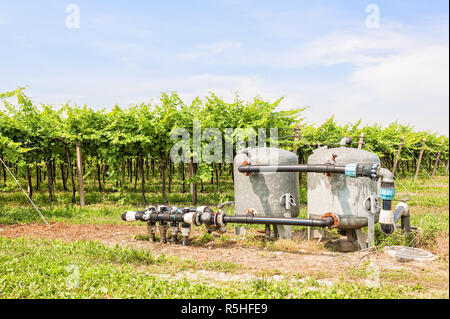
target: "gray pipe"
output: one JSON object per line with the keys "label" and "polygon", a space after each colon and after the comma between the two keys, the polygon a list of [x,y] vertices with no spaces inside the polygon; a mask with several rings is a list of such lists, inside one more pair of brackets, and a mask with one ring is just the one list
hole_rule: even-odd
{"label": "gray pipe", "polygon": [[300,164],[298,165],[242,165],[238,167],[238,171],[244,173],[274,172],[302,172],[325,173],[332,173],[345,174],[345,166],[340,166],[328,164],[321,164],[314,165]]}
{"label": "gray pipe", "polygon": [[401,217],[401,227],[406,233],[410,233],[411,231],[410,220],[410,216],[409,207],[407,203],[402,202],[398,204],[397,203],[396,209],[394,213],[394,220],[395,224]]}
{"label": "gray pipe", "polygon": [[274,217],[264,216],[241,215],[229,216],[225,215],[223,218],[223,223],[231,223],[254,224],[266,224],[285,225],[300,226],[321,227],[325,227],[333,225],[334,221],[332,217],[326,217],[322,219],[307,219]]}
{"label": "gray pipe", "polygon": [[390,183],[394,184],[394,174],[389,170],[385,168],[380,168],[377,175],[379,176],[377,177],[381,177],[382,182],[386,183]]}
{"label": "gray pipe", "polygon": [[219,214],[207,207],[201,207],[204,209],[192,212],[193,209],[186,208],[181,211],[168,212],[166,211],[162,213],[154,210],[150,211],[128,211],[122,214],[123,221],[133,221],[140,220],[146,222],[150,222],[154,223],[159,222],[159,229],[161,233],[161,238],[164,242],[166,239],[165,233],[167,230],[167,222],[180,223],[186,223],[186,217],[189,216],[188,220],[193,224],[197,226],[204,225],[210,229],[217,227],[223,226],[228,223],[259,224],[293,225],[300,226],[323,227],[330,226],[338,222],[332,217],[328,216],[321,219],[305,219],[281,217],[257,216],[250,214],[229,216],[223,213],[219,213],[222,217],[222,222],[217,221]]}
{"label": "gray pipe", "polygon": [[352,163],[352,164],[343,165],[321,164],[308,164],[286,165],[256,165],[246,164],[238,167],[238,171],[245,174],[268,172],[304,172],[313,173],[336,174],[344,174],[350,177],[368,177],[374,180],[378,179],[377,173],[379,168],[377,163],[369,164]]}
{"label": "gray pipe", "polygon": [[380,196],[383,200],[382,207],[379,217],[379,221],[382,232],[388,235],[392,234],[395,230],[395,222],[394,215],[392,211],[392,201],[395,196],[395,191],[394,176],[391,171],[385,168],[380,168],[377,173],[377,176],[381,178]]}

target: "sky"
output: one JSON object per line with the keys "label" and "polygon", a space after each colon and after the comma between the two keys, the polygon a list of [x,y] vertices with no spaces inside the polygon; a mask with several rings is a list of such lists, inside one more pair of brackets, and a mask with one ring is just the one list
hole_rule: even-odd
{"label": "sky", "polygon": [[393,121],[449,136],[449,2],[440,0],[426,1],[401,0],[377,1],[292,1],[288,0],[278,1],[218,1],[77,1],[10,1],[0,0],[0,93],[27,85],[26,93],[34,102],[57,105],[67,103],[89,106],[96,109],[110,109],[116,104],[126,106],[133,103],[156,102],[161,92],[177,91],[187,104],[194,98],[212,92],[230,102],[238,93],[241,99],[250,100],[257,96],[271,101],[284,97],[279,109],[307,107],[303,115],[307,122],[320,124],[334,115],[340,124],[361,120],[365,124],[379,123],[385,125]]}

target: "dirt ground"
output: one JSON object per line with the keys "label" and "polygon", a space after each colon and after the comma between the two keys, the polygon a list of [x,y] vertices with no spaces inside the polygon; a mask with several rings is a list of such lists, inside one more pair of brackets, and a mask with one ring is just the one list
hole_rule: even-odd
{"label": "dirt ground", "polygon": [[420,262],[400,262],[389,255],[378,251],[346,253],[338,253],[323,249],[312,249],[314,242],[305,242],[306,249],[301,249],[298,253],[279,251],[270,251],[258,248],[246,247],[237,242],[224,246],[215,240],[203,246],[195,245],[187,246],[157,243],[136,239],[136,235],[147,235],[147,230],[145,226],[121,225],[78,224],[52,223],[50,227],[43,224],[28,224],[0,225],[0,236],[12,238],[22,237],[36,239],[60,240],[68,242],[73,241],[98,241],[108,246],[120,245],[122,247],[130,247],[150,250],[153,255],[157,256],[162,254],[201,261],[220,261],[229,262],[243,266],[250,275],[268,272],[283,276],[298,275],[302,277],[313,276],[332,281],[340,277],[348,278],[349,269],[360,269],[369,261],[377,265],[381,272],[386,270],[406,272],[418,278],[425,273],[432,274],[440,284],[441,288],[448,289],[448,263],[447,258],[438,257],[434,261]]}

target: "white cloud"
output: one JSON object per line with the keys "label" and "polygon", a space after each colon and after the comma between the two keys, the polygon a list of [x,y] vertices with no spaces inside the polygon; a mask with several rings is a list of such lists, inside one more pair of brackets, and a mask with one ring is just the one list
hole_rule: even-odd
{"label": "white cloud", "polygon": [[388,97],[394,103],[399,103],[409,99],[411,94],[424,97],[428,99],[433,97],[438,98],[448,97],[449,73],[449,48],[444,46],[425,47],[407,55],[398,55],[386,58],[376,65],[364,67],[357,70],[352,76],[352,80],[355,84],[366,88],[371,91],[377,96],[381,98]]}
{"label": "white cloud", "polygon": [[[374,123],[387,124],[396,120],[403,124],[411,124],[417,129],[434,131],[445,134],[449,133],[449,51],[448,46],[431,46],[422,48],[407,53],[381,58],[377,64],[367,64],[356,69],[347,80],[335,83],[329,82],[318,85],[305,82],[298,84],[298,89],[286,88],[287,105],[295,102],[310,106],[306,113],[308,120],[320,122],[334,114],[339,122],[361,120],[365,123]],[[283,88],[278,88],[282,92]]]}
{"label": "white cloud", "polygon": [[[257,95],[272,100],[285,96],[282,108],[310,106],[305,114],[308,121],[320,123],[334,114],[339,122],[362,120],[366,122],[386,124],[396,120],[404,124],[412,123],[417,129],[426,129],[448,134],[449,78],[449,52],[447,39],[443,40],[417,35],[377,30],[361,34],[334,32],[286,51],[260,53],[247,48],[241,52],[242,42],[228,40],[199,45],[190,51],[158,56],[171,60],[174,64],[189,60],[195,60],[233,66],[235,71],[241,66],[252,67],[262,73],[255,74],[249,71],[242,75],[221,75],[213,71],[175,76],[125,76],[121,74],[109,77],[96,74],[86,74],[68,77],[31,79],[26,83],[36,87],[38,92],[29,92],[37,101],[58,104],[71,99],[74,103],[109,107],[115,104],[126,105],[150,100],[158,97],[161,91],[175,90],[188,102],[197,96],[204,96],[210,91],[231,101],[237,91],[242,99],[251,99]],[[345,63],[352,66],[339,81],[325,80],[314,82],[301,74],[303,67],[324,67]],[[98,44],[98,49],[118,54],[125,66],[136,67],[133,54],[146,54],[146,50],[137,44],[109,42]],[[298,70],[300,76],[288,79],[279,76],[286,70]],[[124,55],[131,52],[131,58]]]}
{"label": "white cloud", "polygon": [[421,129],[428,129],[448,133],[449,108],[449,46],[433,46],[419,49],[409,54],[393,56],[385,59],[376,65],[363,67],[354,72],[349,83],[355,92],[361,96],[361,101],[353,103],[353,110],[362,108],[367,109],[369,114],[379,120],[385,117],[399,120],[401,122],[409,122]]}
{"label": "white cloud", "polygon": [[274,100],[284,95],[281,108],[289,108],[309,106],[305,114],[307,121],[321,123],[334,114],[339,122],[353,122],[360,119],[365,123],[376,123],[387,124],[396,120],[403,124],[412,124],[418,129],[424,129],[448,134],[448,118],[449,52],[446,46],[434,46],[403,54],[384,58],[375,64],[370,64],[357,68],[346,81],[313,83],[304,80],[299,82],[291,81],[277,81],[263,76],[241,75],[224,76],[212,74],[205,74],[170,77],[105,77],[101,76],[87,77],[81,75],[77,77],[52,79],[30,79],[31,83],[38,87],[50,87],[49,92],[68,92],[54,95],[43,92],[29,92],[38,102],[62,103],[68,100],[80,104],[86,103],[95,107],[110,107],[115,104],[125,105],[147,101],[157,98],[161,91],[175,90],[188,103],[197,96],[205,96],[211,91],[231,102],[237,91],[242,99],[251,99],[258,95],[266,99]]}
{"label": "white cloud", "polygon": [[295,46],[285,51],[277,52],[259,52],[248,58],[239,62],[260,67],[264,66],[274,68],[296,68],[316,66],[327,66],[345,63],[349,63],[357,67],[379,62],[385,57],[401,53],[411,52],[418,47],[426,45],[429,40],[418,36],[414,37],[404,34],[387,31],[373,31],[357,34],[341,32],[332,32],[317,38]]}

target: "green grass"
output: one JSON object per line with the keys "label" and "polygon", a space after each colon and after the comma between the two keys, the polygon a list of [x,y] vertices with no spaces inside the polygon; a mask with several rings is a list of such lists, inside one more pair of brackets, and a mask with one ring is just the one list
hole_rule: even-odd
{"label": "green grass", "polygon": [[[383,285],[378,288],[371,288],[362,284],[339,281],[331,286],[324,285],[313,279],[305,281],[275,281],[264,276],[247,282],[240,281],[221,283],[211,281],[211,283],[193,282],[186,279],[172,279],[160,276],[155,270],[155,266],[163,268],[168,261],[165,257],[155,258],[148,253],[133,249],[126,249],[117,247],[109,248],[96,243],[86,242],[63,243],[56,241],[37,241],[22,239],[7,239],[0,236],[0,298],[404,298],[413,297],[424,288],[417,285]],[[223,264],[211,263],[211,269],[218,270],[233,268],[233,264]]]}
{"label": "green grass", "polygon": [[[219,282],[212,280],[208,282],[180,278],[175,275],[185,272],[191,273],[200,270],[237,274],[248,270],[244,265],[215,260],[201,261],[173,256],[155,255],[147,251],[118,247],[107,247],[95,242],[80,242],[64,243],[56,241],[21,239],[9,239],[0,237],[0,298],[405,298],[426,296],[448,298],[448,293],[428,286],[436,284],[433,274],[412,274],[394,270],[387,270],[381,275],[382,283],[379,288],[366,287],[362,279],[367,275],[364,269],[351,269],[331,286],[321,284],[319,279],[326,279],[326,273],[317,273],[307,280],[297,281],[295,275],[290,276],[283,273],[285,280],[275,281],[270,277],[278,273],[276,269],[265,271],[258,277],[248,282]],[[391,245],[412,245],[435,251],[438,241],[449,237],[449,200],[448,177],[437,177],[433,180],[406,178],[397,183],[397,199],[410,197],[411,225],[418,227],[420,231],[406,236],[398,229],[392,236],[384,236],[376,224],[376,243],[379,248]],[[125,211],[141,209],[143,205],[139,187],[136,193],[131,186],[122,195],[107,184],[107,192],[98,192],[94,181],[87,181],[86,190],[87,205],[83,208],[71,204],[71,194],[62,190],[60,186],[56,187],[54,204],[49,204],[45,188],[32,197],[48,221],[70,223],[120,224],[126,225],[119,216]],[[0,189],[0,224],[9,224],[43,222],[24,196],[10,181],[7,186]],[[233,200],[233,189],[230,181],[223,181],[221,193],[216,192],[213,184],[205,183],[205,193],[199,193],[199,205],[214,205],[222,201]],[[240,245],[258,248],[262,253],[275,249],[273,240],[267,240],[256,232],[264,229],[263,225],[247,225],[249,231]],[[215,237],[204,232],[192,238],[192,246],[219,245],[225,246],[236,244],[233,235],[225,234]],[[181,194],[180,184],[175,184],[172,193],[168,194],[170,204],[181,207],[190,205],[190,193]],[[163,203],[156,178],[146,185],[147,201],[152,204]],[[71,274],[70,265],[78,266],[80,279],[78,288],[70,288],[67,284]],[[300,194],[300,217],[307,217],[305,188],[302,184]],[[147,240],[148,236],[139,235],[134,239]],[[337,235],[336,230],[332,230],[330,235]],[[448,264],[448,251],[444,257]],[[232,207],[227,207],[228,212],[232,212]],[[294,231],[304,228],[294,227]],[[439,278],[444,282],[449,279]],[[408,195],[405,187],[412,195]]]}
{"label": "green grass", "polygon": [[[416,245],[432,250],[436,240],[440,236],[448,236],[449,215],[448,210],[449,200],[448,177],[439,176],[433,180],[425,179],[420,179],[416,181],[409,177],[401,180],[397,183],[397,200],[393,202],[394,206],[405,193],[411,200],[407,203],[411,206],[411,225],[421,228],[420,232],[405,236],[399,231],[389,237],[382,234],[378,225],[376,226],[377,244],[380,248],[390,245]],[[119,201],[119,193],[115,192],[99,193],[91,181],[86,189],[90,190],[88,199],[91,203],[82,208],[77,205],[67,204],[70,200],[70,193],[59,190],[56,194],[56,201],[51,205],[47,203],[48,196],[45,192],[36,193],[33,198],[48,221],[53,222],[111,224],[124,224],[120,217],[124,211],[142,209],[141,197],[140,193],[131,190],[121,197],[124,201]],[[8,224],[41,222],[41,219],[22,193],[16,190],[15,192],[0,192],[0,224]],[[199,204],[211,205],[211,201],[219,202],[233,198],[231,184],[225,182],[223,187],[226,191],[222,193],[199,194]],[[169,193],[170,205],[183,206],[189,205],[190,194]],[[265,241],[248,234],[246,239],[249,247],[266,248],[272,245],[272,241]],[[212,236],[205,234],[194,239],[193,245],[204,245],[213,240]],[[161,203],[160,195],[151,193],[147,197],[150,203]],[[307,217],[306,205],[301,203],[299,218]],[[262,231],[265,227],[261,225],[244,225],[249,229]],[[230,242],[229,236],[223,236],[219,241],[226,245]],[[301,193],[306,201],[306,190],[303,184]],[[214,186],[205,183],[205,189],[214,190]],[[227,207],[228,211],[232,212],[232,207]],[[175,184],[174,189],[178,189],[179,185]],[[407,194],[406,189],[414,195]],[[294,226],[294,230],[302,229]]]}
{"label": "green grass", "polygon": [[425,178],[420,178],[416,181],[411,177],[398,180],[396,184],[396,199],[398,200],[404,198],[409,199],[408,204],[412,207],[416,206],[437,207],[449,207],[449,176],[437,176],[433,179]]}

